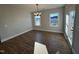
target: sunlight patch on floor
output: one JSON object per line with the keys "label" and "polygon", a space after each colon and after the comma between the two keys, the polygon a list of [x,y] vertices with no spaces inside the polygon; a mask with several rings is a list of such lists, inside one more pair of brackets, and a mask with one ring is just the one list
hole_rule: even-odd
{"label": "sunlight patch on floor", "polygon": [[47,49],[45,45],[37,42],[35,42],[34,49],[34,54],[48,54],[48,53]]}

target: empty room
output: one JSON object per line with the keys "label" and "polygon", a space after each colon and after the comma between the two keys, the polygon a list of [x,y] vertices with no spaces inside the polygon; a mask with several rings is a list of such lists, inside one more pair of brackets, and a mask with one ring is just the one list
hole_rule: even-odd
{"label": "empty room", "polygon": [[0,54],[78,54],[79,52],[79,5],[75,4],[0,4]]}

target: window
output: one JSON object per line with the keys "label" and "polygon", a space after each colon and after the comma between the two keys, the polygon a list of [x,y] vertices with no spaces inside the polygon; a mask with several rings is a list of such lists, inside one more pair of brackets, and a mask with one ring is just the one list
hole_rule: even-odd
{"label": "window", "polygon": [[66,18],[65,29],[66,34],[71,45],[72,45],[73,33],[74,22],[75,16],[75,12],[76,11],[72,10],[70,11],[66,14]]}
{"label": "window", "polygon": [[69,16],[70,15],[66,14],[66,21],[65,30],[67,37],[68,35],[69,29],[68,31],[69,25]]}
{"label": "window", "polygon": [[59,18],[59,13],[53,13],[51,14],[50,15],[50,26],[58,26],[58,18],[59,20],[58,16]]}
{"label": "window", "polygon": [[35,16],[35,18],[34,16],[35,26],[40,26],[40,22],[41,18],[40,16]]}

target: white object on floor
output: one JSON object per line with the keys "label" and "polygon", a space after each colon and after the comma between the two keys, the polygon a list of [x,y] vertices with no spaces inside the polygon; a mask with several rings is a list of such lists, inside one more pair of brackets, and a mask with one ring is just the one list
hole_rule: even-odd
{"label": "white object on floor", "polygon": [[34,50],[34,54],[48,54],[48,52],[46,46],[40,43],[36,42],[35,41]]}
{"label": "white object on floor", "polygon": [[56,54],[60,54],[60,51],[57,51]]}

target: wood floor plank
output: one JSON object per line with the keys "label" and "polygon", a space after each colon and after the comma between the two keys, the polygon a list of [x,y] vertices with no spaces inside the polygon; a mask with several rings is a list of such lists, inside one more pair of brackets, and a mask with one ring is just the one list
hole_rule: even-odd
{"label": "wood floor plank", "polygon": [[39,31],[34,30],[30,31],[26,33],[12,39],[6,41],[0,44],[0,50],[4,50],[5,51],[0,53],[7,54],[33,54],[34,52],[34,45],[35,41],[40,43],[46,45],[47,49],[49,54],[55,54],[57,52],[63,54],[70,54],[71,52],[71,51],[68,46],[66,42],[63,34],[58,33],[54,33],[50,32],[40,31]]}

